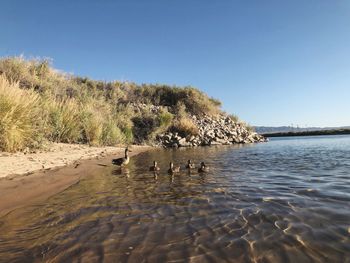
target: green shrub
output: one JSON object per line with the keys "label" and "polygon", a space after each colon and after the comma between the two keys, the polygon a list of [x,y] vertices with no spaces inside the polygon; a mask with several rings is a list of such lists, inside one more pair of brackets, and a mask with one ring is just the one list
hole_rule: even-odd
{"label": "green shrub", "polygon": [[168,127],[172,124],[173,116],[174,118],[173,114],[170,113],[166,111],[162,112],[158,115],[158,117],[159,127],[163,129],[165,129],[170,128]]}
{"label": "green shrub", "polygon": [[149,117],[145,118],[149,118],[153,121],[148,123],[152,124],[147,127],[147,135],[145,135],[145,140],[146,138],[148,142],[153,142],[158,134],[162,133],[168,130],[172,123],[174,117],[173,114],[169,113],[169,112],[165,110],[160,112],[157,116]]}
{"label": "green shrub", "polygon": [[157,118],[151,115],[138,115],[140,116],[133,117],[132,122],[133,120],[133,134],[135,135],[134,140],[135,138],[136,142],[141,143],[146,142],[152,140],[152,134],[157,126]]}
{"label": "green shrub", "polygon": [[15,151],[22,150],[26,147],[30,147],[38,141],[39,130],[40,112],[40,96],[31,90],[20,90],[18,82],[10,82],[4,75],[0,75],[0,150],[13,152]]}
{"label": "green shrub", "polygon": [[125,128],[121,128],[121,130],[125,138],[125,142],[129,144],[133,142],[134,140],[134,136],[132,127],[123,127]]}
{"label": "green shrub", "polygon": [[117,144],[125,143],[127,140],[126,136],[123,133],[116,125],[112,120],[109,120],[104,123],[101,136],[100,143],[102,145],[108,145],[113,146]]}

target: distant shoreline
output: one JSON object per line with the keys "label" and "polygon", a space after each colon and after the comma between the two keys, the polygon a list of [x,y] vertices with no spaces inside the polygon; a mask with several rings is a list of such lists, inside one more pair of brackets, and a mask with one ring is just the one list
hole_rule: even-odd
{"label": "distant shoreline", "polygon": [[283,132],[273,133],[269,133],[261,134],[265,137],[279,137],[298,136],[312,136],[331,135],[343,135],[350,134],[350,129],[339,129],[335,130],[325,130],[313,131],[293,132]]}

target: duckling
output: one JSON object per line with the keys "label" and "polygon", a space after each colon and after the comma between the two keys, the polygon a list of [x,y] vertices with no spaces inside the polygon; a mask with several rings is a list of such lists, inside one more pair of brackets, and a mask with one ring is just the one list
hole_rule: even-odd
{"label": "duckling", "polygon": [[124,166],[128,164],[130,160],[130,158],[128,154],[128,152],[132,152],[132,151],[128,149],[128,146],[125,150],[125,157],[114,159],[112,160],[112,164],[120,166]]}
{"label": "duckling", "polygon": [[151,171],[155,171],[155,172],[160,170],[160,167],[158,166],[156,161],[154,161],[153,163],[153,167],[152,165],[149,170]]}
{"label": "duckling", "polygon": [[192,163],[192,160],[188,160],[188,164],[186,165],[186,169],[195,169],[195,167],[196,167],[194,163]]}
{"label": "duckling", "polygon": [[168,170],[169,175],[170,174],[179,173],[180,171],[180,166],[178,167],[174,167],[174,166],[173,162],[170,162],[169,166],[170,164],[170,166]]}
{"label": "duckling", "polygon": [[209,167],[204,164],[206,163],[202,162],[201,163],[200,168],[198,170],[199,174],[200,173],[208,172],[209,171]]}

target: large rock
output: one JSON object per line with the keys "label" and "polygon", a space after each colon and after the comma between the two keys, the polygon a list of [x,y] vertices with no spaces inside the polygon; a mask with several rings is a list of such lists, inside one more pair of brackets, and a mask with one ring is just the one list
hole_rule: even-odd
{"label": "large rock", "polygon": [[209,145],[212,146],[218,145],[222,145],[222,143],[215,141],[211,141]]}
{"label": "large rock", "polygon": [[224,134],[221,129],[216,129],[215,133],[215,137],[222,139],[224,138]]}
{"label": "large rock", "polygon": [[178,140],[178,143],[179,147],[189,147],[193,145],[191,143],[186,141],[186,138],[180,138],[182,139]]}
{"label": "large rock", "polygon": [[216,142],[223,145],[227,145],[231,143],[229,141],[224,139],[216,138],[215,141]]}
{"label": "large rock", "polygon": [[214,130],[209,130],[205,132],[205,136],[212,139],[215,138],[215,134]]}

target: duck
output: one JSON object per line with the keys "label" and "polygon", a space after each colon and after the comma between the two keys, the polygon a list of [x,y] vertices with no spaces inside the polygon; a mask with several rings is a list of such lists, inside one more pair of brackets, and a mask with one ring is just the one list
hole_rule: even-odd
{"label": "duck", "polygon": [[199,174],[200,173],[208,172],[209,171],[209,167],[204,164],[206,163],[202,162],[201,161],[200,168],[198,170]]}
{"label": "duck", "polygon": [[195,169],[195,167],[196,167],[194,163],[192,163],[192,160],[188,160],[188,162],[186,166],[186,169]]}
{"label": "duck", "polygon": [[174,167],[174,166],[173,162],[170,162],[168,172],[170,174],[179,173],[180,171],[180,166],[178,167]]}
{"label": "duck", "polygon": [[158,166],[156,161],[154,161],[153,164],[154,165],[150,167],[149,170],[152,171],[159,171],[160,169],[160,167]]}
{"label": "duck", "polygon": [[125,150],[125,157],[114,159],[112,160],[112,164],[120,166],[124,166],[128,164],[130,160],[130,158],[128,154],[129,152],[133,152],[132,151],[128,149],[128,146]]}

